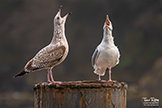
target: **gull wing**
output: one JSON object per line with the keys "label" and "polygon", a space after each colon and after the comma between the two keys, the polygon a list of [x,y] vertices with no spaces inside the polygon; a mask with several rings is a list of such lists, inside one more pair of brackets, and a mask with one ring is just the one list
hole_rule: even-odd
{"label": "gull wing", "polygon": [[94,52],[91,59],[92,65],[93,67],[95,64],[95,62],[98,57],[100,53],[98,49],[98,47],[97,47]]}
{"label": "gull wing", "polygon": [[44,48],[37,53],[35,57],[28,62],[25,67],[25,69],[32,71],[37,70],[44,68],[52,67],[53,66],[57,64],[63,56],[65,52],[65,46],[54,47],[52,46],[48,46]]}

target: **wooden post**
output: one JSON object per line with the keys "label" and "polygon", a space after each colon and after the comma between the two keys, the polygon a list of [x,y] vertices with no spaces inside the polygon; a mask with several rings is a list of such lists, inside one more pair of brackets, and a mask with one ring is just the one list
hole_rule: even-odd
{"label": "wooden post", "polygon": [[122,82],[109,82],[91,81],[76,81],[72,82],[64,82],[60,84],[48,83],[39,83],[34,85],[34,107],[37,108],[126,108],[126,99],[127,89],[128,85],[126,83]]}

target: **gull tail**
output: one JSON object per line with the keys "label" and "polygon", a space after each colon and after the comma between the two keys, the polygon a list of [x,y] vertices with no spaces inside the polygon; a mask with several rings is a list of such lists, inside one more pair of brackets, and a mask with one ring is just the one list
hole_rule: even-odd
{"label": "gull tail", "polygon": [[27,72],[24,70],[14,76],[13,78],[20,77],[21,77],[29,73],[30,72]]}
{"label": "gull tail", "polygon": [[98,75],[100,74],[100,76],[104,76],[105,75],[105,71],[97,69],[96,70],[95,68],[94,73]]}

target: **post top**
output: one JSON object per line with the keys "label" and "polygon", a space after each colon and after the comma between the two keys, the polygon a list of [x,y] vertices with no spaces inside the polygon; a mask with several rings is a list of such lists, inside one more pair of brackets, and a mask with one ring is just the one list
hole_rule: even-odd
{"label": "post top", "polygon": [[112,88],[123,89],[127,89],[128,87],[128,85],[124,82],[111,82],[105,81],[101,80],[103,81],[93,80],[86,80],[82,81],[71,81],[59,83],[51,83],[43,82],[35,84],[34,83],[34,87],[32,88],[37,89],[39,89],[41,87],[45,87],[56,88],[60,89],[69,88],[102,88],[100,87],[108,88]]}

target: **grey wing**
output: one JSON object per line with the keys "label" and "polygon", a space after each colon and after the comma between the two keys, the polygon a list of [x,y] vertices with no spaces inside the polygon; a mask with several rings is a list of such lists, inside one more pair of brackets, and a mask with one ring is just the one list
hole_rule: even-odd
{"label": "grey wing", "polygon": [[99,52],[98,47],[97,47],[94,52],[91,59],[92,65],[93,66],[94,66],[96,59],[99,55]]}

